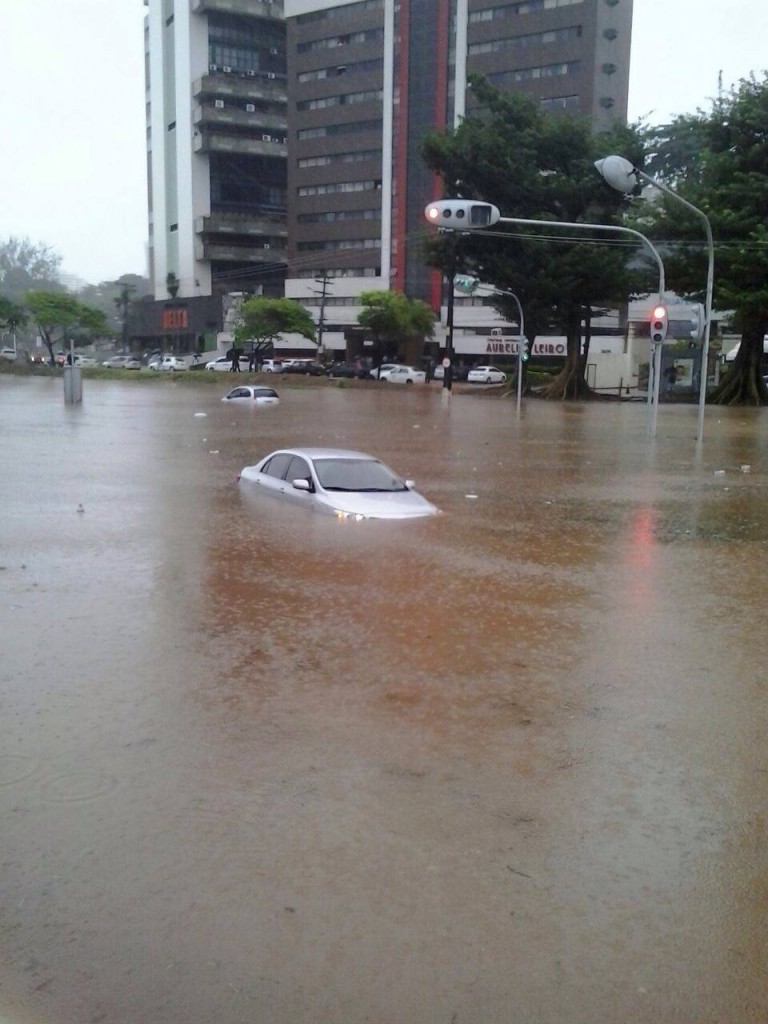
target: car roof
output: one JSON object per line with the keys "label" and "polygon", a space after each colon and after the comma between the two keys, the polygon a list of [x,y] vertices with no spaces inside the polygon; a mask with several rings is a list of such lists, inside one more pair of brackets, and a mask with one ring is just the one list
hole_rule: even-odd
{"label": "car roof", "polygon": [[359,451],[328,447],[297,447],[279,449],[269,454],[289,454],[296,455],[310,459],[324,459],[329,458],[380,461],[375,456]]}

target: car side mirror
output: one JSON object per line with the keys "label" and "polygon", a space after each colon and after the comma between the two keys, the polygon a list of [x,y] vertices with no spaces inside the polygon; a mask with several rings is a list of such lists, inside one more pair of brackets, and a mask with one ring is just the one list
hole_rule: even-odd
{"label": "car side mirror", "polygon": [[292,481],[292,485],[295,489],[308,492],[310,491],[310,482],[305,478],[297,478]]}
{"label": "car side mirror", "polygon": [[406,479],[404,482],[407,489],[412,490],[415,488],[415,481],[410,479]]}

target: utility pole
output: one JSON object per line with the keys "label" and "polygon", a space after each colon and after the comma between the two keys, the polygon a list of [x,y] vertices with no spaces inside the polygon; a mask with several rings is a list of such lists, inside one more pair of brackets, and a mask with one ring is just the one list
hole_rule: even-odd
{"label": "utility pole", "polygon": [[317,332],[317,354],[319,359],[323,353],[323,337],[325,322],[325,308],[328,286],[331,280],[323,270],[323,277],[315,279],[315,282],[321,286],[321,290],[312,289],[315,294],[320,296],[320,304],[318,325]]}

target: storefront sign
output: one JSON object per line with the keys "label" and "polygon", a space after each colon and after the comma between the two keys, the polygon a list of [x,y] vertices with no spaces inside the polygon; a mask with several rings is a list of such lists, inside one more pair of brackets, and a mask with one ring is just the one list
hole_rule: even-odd
{"label": "storefront sign", "polygon": [[188,328],[188,311],[185,307],[178,309],[164,309],[161,318],[161,327],[163,331],[182,330]]}

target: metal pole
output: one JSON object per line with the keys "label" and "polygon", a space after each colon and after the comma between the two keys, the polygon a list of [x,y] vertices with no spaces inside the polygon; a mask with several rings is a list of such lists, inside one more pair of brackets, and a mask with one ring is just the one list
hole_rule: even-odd
{"label": "metal pole", "polygon": [[[642,240],[655,258],[659,271],[659,303],[664,304],[665,274],[663,262],[659,253],[651,241],[643,234],[633,229],[619,226],[557,221],[546,221],[506,217],[499,217],[499,223],[510,223],[520,225],[541,227],[542,223],[548,226],[582,230],[593,230],[614,233],[629,234]],[[649,360],[649,384],[647,405],[648,413],[648,435],[654,438],[656,434],[656,428],[658,397],[658,385],[656,380],[651,387],[651,375],[655,370],[655,376],[658,377],[657,358],[653,350],[655,346],[651,345],[651,354]]]}
{"label": "metal pole", "polygon": [[702,211],[669,188],[638,169],[634,167],[634,173],[679,202],[696,215],[703,221],[707,237],[708,255],[708,268],[705,303],[705,324],[702,348],[697,426],[697,440],[701,441],[703,437],[704,415],[706,400],[706,389],[707,383],[713,292],[714,272],[714,244],[710,221]]}

